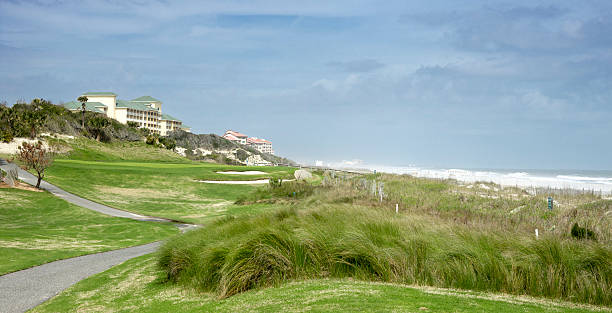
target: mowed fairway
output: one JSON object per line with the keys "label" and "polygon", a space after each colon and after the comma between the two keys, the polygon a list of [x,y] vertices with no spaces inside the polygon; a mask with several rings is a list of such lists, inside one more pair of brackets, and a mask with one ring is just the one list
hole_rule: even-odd
{"label": "mowed fairway", "polygon": [[[198,182],[200,180],[255,180],[275,177],[288,179],[292,176],[294,169],[285,167],[243,167],[204,163],[176,163],[113,161],[107,162],[99,161],[58,159],[48,171],[46,180],[66,190],[82,197],[120,209],[136,213],[195,223],[202,223],[211,218],[241,212],[256,212],[267,206],[258,204],[247,206],[237,206],[233,204],[240,196],[259,187],[250,185],[209,184]],[[265,174],[251,175],[237,175],[219,174],[218,171],[252,171],[254,170],[265,172]]]}
{"label": "mowed fairway", "polygon": [[346,280],[313,280],[287,283],[275,287],[249,291],[221,300],[217,299],[214,294],[204,293],[163,282],[163,276],[155,266],[155,256],[147,255],[128,261],[105,272],[98,274],[80,282],[49,301],[35,308],[33,312],[182,312],[302,312],[306,311],[323,312],[516,312],[593,312],[589,309],[576,307],[570,304],[493,294],[453,291],[445,289],[423,288],[412,288],[408,286]]}
{"label": "mowed fairway", "polygon": [[61,259],[148,243],[154,241],[165,239],[179,232],[177,228],[169,223],[142,222],[108,216],[73,205],[46,192],[38,192],[15,189],[0,189],[0,274],[23,269]]}

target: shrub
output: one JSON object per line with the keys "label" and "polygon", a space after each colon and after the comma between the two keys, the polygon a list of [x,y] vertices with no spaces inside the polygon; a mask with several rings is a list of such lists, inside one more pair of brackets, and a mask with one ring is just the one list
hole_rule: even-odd
{"label": "shrub", "polygon": [[9,131],[0,131],[0,141],[6,143],[10,143],[14,138],[13,134]]}
{"label": "shrub", "polygon": [[581,227],[576,223],[574,223],[571,229],[571,234],[574,238],[582,240],[583,239],[589,239],[596,240],[596,238],[595,233],[591,230],[587,228]]}
{"label": "shrub", "polygon": [[176,144],[175,140],[167,137],[160,137],[159,139],[159,143],[169,150],[174,150],[172,149],[176,148]]}
{"label": "shrub", "polygon": [[274,189],[276,188],[280,188],[282,185],[282,178],[270,178],[269,180],[269,184],[270,188]]}
{"label": "shrub", "polygon": [[147,134],[146,141],[145,139],[146,144],[156,146],[156,147],[159,146],[159,135],[153,133],[148,135]]}
{"label": "shrub", "polygon": [[249,154],[248,152],[242,149],[238,149],[236,153],[236,155],[237,159],[244,162],[244,161],[248,158]]}
{"label": "shrub", "polygon": [[88,119],[87,124],[88,130],[99,143],[103,137],[106,139],[108,138],[105,134],[106,129],[112,124],[106,116],[99,115],[92,118]]}
{"label": "shrub", "polygon": [[[305,182],[294,181],[281,183],[281,178],[276,179],[270,179],[270,183],[269,186],[260,188],[253,192],[239,197],[235,204],[245,204],[257,202],[261,202],[263,200],[267,200],[263,202],[274,202],[279,199],[297,199],[304,198],[313,194],[315,189],[315,187]],[[276,180],[276,184],[272,182]]]}

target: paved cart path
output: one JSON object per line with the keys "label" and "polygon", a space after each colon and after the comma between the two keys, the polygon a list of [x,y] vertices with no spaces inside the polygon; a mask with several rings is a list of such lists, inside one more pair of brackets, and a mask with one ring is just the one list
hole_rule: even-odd
{"label": "paved cart path", "polygon": [[72,258],[53,262],[27,269],[0,276],[0,312],[25,312],[53,297],[63,290],[88,277],[106,270],[129,259],[153,252],[160,246],[159,241],[149,244]]}
{"label": "paved cart path", "polygon": [[[24,312],[44,302],[77,282],[90,276],[108,269],[113,266],[135,257],[154,252],[160,246],[159,241],[149,244],[88,255],[56,261],[16,272],[0,276],[0,312]],[[159,222],[172,222],[183,232],[199,226],[191,224],[183,224],[167,219],[140,215],[109,207],[77,196],[47,182],[42,180],[41,188],[73,204],[111,216],[142,221]],[[13,164],[0,159],[0,168],[6,171],[17,167],[19,179],[31,185],[36,185],[37,177]]]}

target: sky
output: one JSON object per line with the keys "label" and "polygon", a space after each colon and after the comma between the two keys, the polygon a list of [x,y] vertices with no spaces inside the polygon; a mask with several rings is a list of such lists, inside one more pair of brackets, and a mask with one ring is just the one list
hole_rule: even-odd
{"label": "sky", "polygon": [[113,91],[125,100],[148,94],[163,101],[162,111],[183,120],[194,132],[222,134],[227,128],[272,141],[277,154],[302,162],[354,160],[380,165],[469,168],[562,169],[612,169],[612,1],[360,1],[255,1],[128,1],[30,1],[0,0],[0,100],[10,103],[40,97],[58,103],[72,101],[85,91]]}

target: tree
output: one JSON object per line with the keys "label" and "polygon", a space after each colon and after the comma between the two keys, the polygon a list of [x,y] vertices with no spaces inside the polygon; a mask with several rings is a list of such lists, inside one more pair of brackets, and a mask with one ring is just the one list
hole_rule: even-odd
{"label": "tree", "polygon": [[101,137],[105,130],[110,124],[110,122],[104,117],[100,116],[96,116],[96,117],[89,119],[87,124],[90,132],[95,136],[97,141],[100,141]]}
{"label": "tree", "polygon": [[46,120],[46,115],[37,108],[30,111],[26,111],[22,112],[22,119],[24,130],[28,134],[31,139],[34,139],[37,135],[39,130],[44,124]]}
{"label": "tree", "polygon": [[36,144],[31,144],[27,142],[23,142],[19,148],[18,154],[18,158],[25,166],[27,170],[34,169],[37,173],[38,178],[36,188],[40,188],[40,184],[44,176],[45,169],[51,165],[53,160],[53,154],[51,150],[46,149],[40,140]]}
{"label": "tree", "polygon": [[85,126],[85,119],[86,103],[88,100],[89,99],[85,96],[80,96],[76,99],[81,103],[82,107],[82,127],[84,130]]}
{"label": "tree", "polygon": [[19,112],[14,108],[3,108],[0,112],[0,141],[8,143],[12,141],[14,137],[17,137],[23,135],[25,127],[25,123],[23,119],[23,115]]}

